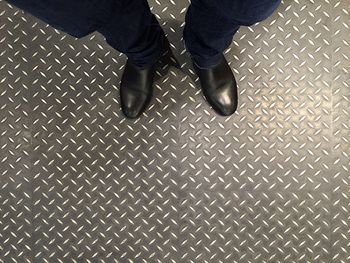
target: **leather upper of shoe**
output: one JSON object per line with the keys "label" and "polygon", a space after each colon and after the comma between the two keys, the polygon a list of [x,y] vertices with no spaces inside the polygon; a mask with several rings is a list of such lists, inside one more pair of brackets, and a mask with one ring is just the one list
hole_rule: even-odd
{"label": "leather upper of shoe", "polygon": [[152,97],[153,91],[153,81],[155,73],[155,65],[146,68],[140,69],[136,67],[132,64],[127,61],[122,77],[121,82],[120,88],[121,106],[123,112],[126,117],[131,118],[135,118],[139,117],[148,105]]}
{"label": "leather upper of shoe", "polygon": [[[153,84],[156,70],[156,66],[158,62],[166,58],[171,57],[172,53],[171,51],[170,44],[167,38],[164,38],[164,41],[161,53],[162,54],[158,61],[152,65],[144,68],[140,68],[135,66],[127,60],[121,81],[120,87],[121,107],[124,114],[127,118],[136,118],[140,116],[146,108],[151,100],[153,93]],[[169,63],[167,59],[165,63]]]}
{"label": "leather upper of shoe", "polygon": [[233,114],[236,111],[238,103],[237,86],[236,81],[232,72],[224,56],[223,55],[220,61],[217,65],[210,68],[201,68],[194,63],[194,67],[200,81],[202,90],[204,95],[209,103],[217,113],[224,116],[228,116]]}

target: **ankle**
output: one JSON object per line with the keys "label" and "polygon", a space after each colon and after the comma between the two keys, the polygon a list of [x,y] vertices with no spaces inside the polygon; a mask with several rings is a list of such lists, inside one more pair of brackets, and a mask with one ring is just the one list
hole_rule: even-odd
{"label": "ankle", "polygon": [[213,59],[208,60],[204,62],[204,60],[202,60],[199,62],[193,58],[192,59],[193,64],[198,68],[201,69],[211,69],[217,66],[222,62],[223,56],[222,54],[218,59],[213,60]]}
{"label": "ankle", "polygon": [[156,63],[149,63],[151,64],[145,63],[140,63],[134,62],[128,59],[126,63],[130,65],[134,68],[138,70],[143,70],[152,68],[155,64]]}

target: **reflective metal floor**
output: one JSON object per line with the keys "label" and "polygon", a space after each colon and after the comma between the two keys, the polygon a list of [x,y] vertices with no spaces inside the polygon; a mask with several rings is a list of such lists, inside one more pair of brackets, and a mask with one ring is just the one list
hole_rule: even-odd
{"label": "reflective metal floor", "polygon": [[159,68],[152,107],[139,119],[130,121],[123,117],[119,108],[118,85],[126,58],[105,44],[102,36],[96,33],[80,40],[74,39],[0,0],[0,219],[0,262],[276,262],[350,262],[350,165],[349,161],[350,69],[350,2],[346,0],[285,0],[276,13],[266,21],[252,27],[240,29],[226,55],[238,81],[240,98],[238,111],[229,118],[217,117],[204,100],[181,39],[187,1],[150,1],[172,44],[173,50],[181,65],[181,70],[174,67]]}

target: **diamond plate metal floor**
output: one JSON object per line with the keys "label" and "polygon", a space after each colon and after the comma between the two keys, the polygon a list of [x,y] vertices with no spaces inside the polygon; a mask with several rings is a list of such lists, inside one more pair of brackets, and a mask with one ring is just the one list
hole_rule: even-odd
{"label": "diamond plate metal floor", "polygon": [[0,262],[267,262],[350,262],[350,166],[349,162],[350,26],[350,4],[348,0],[293,0],[285,0],[273,16],[257,25],[240,29],[226,55],[238,81],[240,98],[238,111],[229,118],[218,117],[204,100],[181,40],[187,1],[150,1],[151,5],[171,41],[173,50],[182,68],[166,67],[159,70],[151,107],[140,119],[131,121],[124,118],[119,109],[118,87],[125,59],[105,43],[102,36],[96,33],[80,40],[74,39],[0,0],[0,205]]}

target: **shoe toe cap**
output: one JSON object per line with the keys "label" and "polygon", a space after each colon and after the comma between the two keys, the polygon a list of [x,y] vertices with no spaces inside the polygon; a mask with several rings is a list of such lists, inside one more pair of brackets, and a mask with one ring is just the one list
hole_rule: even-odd
{"label": "shoe toe cap", "polygon": [[229,116],[233,114],[236,110],[238,105],[238,99],[236,91],[236,89],[231,87],[226,87],[226,88],[219,90],[218,90],[214,93],[208,96],[209,95],[206,96],[215,111],[219,114],[223,116]]}
{"label": "shoe toe cap", "polygon": [[148,99],[146,95],[138,92],[127,91],[129,92],[122,92],[121,95],[121,105],[122,111],[127,118],[133,119],[138,117],[143,113],[144,109],[147,105],[146,105],[149,99]]}
{"label": "shoe toe cap", "polygon": [[222,103],[224,104],[217,103],[217,106],[215,110],[221,115],[224,116],[229,116],[233,114],[236,111],[237,107],[237,103],[233,101],[229,103]]}
{"label": "shoe toe cap", "polygon": [[221,107],[217,110],[220,115],[225,116],[229,116],[233,114],[235,113],[233,112],[235,112],[237,108],[237,104],[233,103],[231,104],[227,104],[221,105]]}

